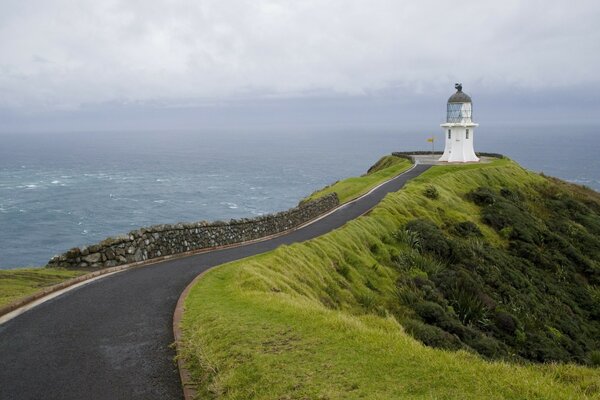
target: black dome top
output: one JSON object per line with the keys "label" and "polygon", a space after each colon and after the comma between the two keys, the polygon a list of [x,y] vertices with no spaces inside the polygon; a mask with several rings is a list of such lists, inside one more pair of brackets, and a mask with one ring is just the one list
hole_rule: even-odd
{"label": "black dome top", "polygon": [[462,84],[458,83],[454,85],[457,90],[457,92],[451,96],[448,100],[448,103],[470,103],[472,102],[470,97],[466,93],[462,92]]}

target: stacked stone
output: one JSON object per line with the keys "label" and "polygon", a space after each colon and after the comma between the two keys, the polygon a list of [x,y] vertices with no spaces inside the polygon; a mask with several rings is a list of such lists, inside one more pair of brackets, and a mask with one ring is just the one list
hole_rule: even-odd
{"label": "stacked stone", "polygon": [[295,228],[331,210],[340,204],[337,194],[333,193],[288,210],[274,214],[248,219],[232,220],[228,222],[219,221],[158,225],[133,231],[128,234],[108,238],[97,244],[69,250],[61,255],[55,256],[48,263],[47,267],[80,268],[103,268],[144,261],[159,257],[178,254],[196,250],[207,249],[258,239]]}

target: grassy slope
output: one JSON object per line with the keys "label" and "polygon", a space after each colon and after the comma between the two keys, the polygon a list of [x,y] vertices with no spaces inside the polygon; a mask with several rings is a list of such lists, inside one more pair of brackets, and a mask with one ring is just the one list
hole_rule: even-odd
{"label": "grassy slope", "polygon": [[[192,290],[187,300],[183,325],[185,350],[183,354],[201,390],[199,395],[231,399],[310,399],[468,398],[600,398],[600,372],[596,369],[570,365],[523,365],[487,361],[471,353],[430,348],[411,338],[388,312],[388,305],[396,302],[395,283],[400,272],[377,260],[391,256],[388,245],[394,232],[416,217],[426,217],[439,223],[448,218],[478,222],[479,209],[463,197],[465,193],[480,186],[499,186],[516,182],[524,190],[544,179],[507,160],[497,160],[491,164],[433,168],[410,183],[401,191],[390,195],[368,215],[352,221],[342,228],[311,241],[282,247],[272,252],[222,266],[207,273]],[[428,184],[435,184],[440,194],[435,206],[421,194]],[[501,246],[505,241],[490,228],[481,226],[486,239]]]}
{"label": "grassy slope", "polygon": [[[85,273],[87,271],[71,271],[62,269],[44,268],[30,268],[26,269],[0,270],[0,307],[22,297],[30,295],[41,289]],[[312,194],[305,200],[314,199],[333,192],[337,192],[341,202],[346,202],[360,196],[372,188],[410,168],[411,164],[405,159],[389,155],[382,158],[367,174],[361,177],[346,179]]]}
{"label": "grassy slope", "polygon": [[86,273],[88,271],[82,271],[53,268],[29,268],[23,269],[0,270],[0,306],[3,306],[22,297],[30,295],[47,287]]}
{"label": "grassy slope", "polygon": [[390,155],[384,157],[370,169],[368,173],[362,176],[345,179],[313,193],[302,201],[307,201],[315,199],[334,192],[337,193],[341,203],[345,203],[360,196],[376,186],[403,172],[411,167],[411,163],[406,159]]}

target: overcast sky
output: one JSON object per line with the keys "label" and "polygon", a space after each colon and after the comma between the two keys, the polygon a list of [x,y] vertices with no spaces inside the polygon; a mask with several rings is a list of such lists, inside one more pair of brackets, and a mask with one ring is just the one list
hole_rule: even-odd
{"label": "overcast sky", "polygon": [[[397,121],[402,118],[420,118],[443,107],[456,82],[461,81],[485,119],[514,118],[600,120],[600,1],[510,0],[495,1],[393,0],[198,0],[186,1],[164,0],[93,1],[49,0],[2,0],[0,7],[0,131],[50,127],[84,129],[170,127],[189,127],[204,123],[223,123],[232,119],[283,123],[311,119],[318,123],[336,122],[348,116],[347,122]],[[113,114],[119,121],[107,122]],[[436,122],[444,116],[431,116]]]}

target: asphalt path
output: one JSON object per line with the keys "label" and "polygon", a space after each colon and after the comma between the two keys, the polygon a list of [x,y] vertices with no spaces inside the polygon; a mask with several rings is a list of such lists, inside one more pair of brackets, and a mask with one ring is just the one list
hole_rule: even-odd
{"label": "asphalt path", "polygon": [[411,170],[393,179],[366,196],[305,227],[266,241],[174,259],[120,273],[97,280],[46,302],[5,323],[0,326],[0,399],[108,399],[181,399],[183,395],[174,356],[172,324],[173,313],[179,296],[189,282],[200,273],[214,266],[271,250],[281,245],[304,241],[324,234],[363,214],[380,202],[387,193],[397,191],[408,181],[428,169],[428,165],[418,165]]}

